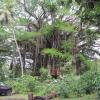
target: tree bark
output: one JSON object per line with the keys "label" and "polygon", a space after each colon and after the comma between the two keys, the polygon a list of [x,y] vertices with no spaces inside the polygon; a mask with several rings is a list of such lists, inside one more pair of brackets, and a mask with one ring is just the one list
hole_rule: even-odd
{"label": "tree bark", "polygon": [[21,73],[23,78],[24,73],[23,68],[24,67],[23,64],[22,58],[19,46],[18,45],[15,33],[14,28],[13,31],[13,36],[16,46],[19,56],[21,67]]}

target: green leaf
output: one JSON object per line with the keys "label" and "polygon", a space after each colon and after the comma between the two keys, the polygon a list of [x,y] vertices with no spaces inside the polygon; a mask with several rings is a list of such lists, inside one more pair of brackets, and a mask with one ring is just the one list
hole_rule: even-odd
{"label": "green leaf", "polygon": [[1,48],[0,46],[0,52],[8,52],[8,49],[6,48]]}
{"label": "green leaf", "polygon": [[66,49],[70,51],[73,47],[74,44],[71,38],[68,40],[64,40],[62,43],[62,48]]}
{"label": "green leaf", "polygon": [[41,33],[37,32],[31,32],[21,31],[16,33],[17,40],[22,41],[31,39],[35,37],[41,36]]}
{"label": "green leaf", "polygon": [[74,25],[70,23],[65,22],[58,20],[57,19],[55,26],[57,28],[60,30],[68,32],[77,32]]}
{"label": "green leaf", "polygon": [[47,54],[50,56],[55,57],[63,58],[64,56],[65,55],[56,49],[54,48],[46,48],[42,50],[42,53]]}
{"label": "green leaf", "polygon": [[16,34],[17,40],[22,41],[32,39],[36,37],[45,36],[51,34],[53,29],[53,26],[49,25],[45,25],[37,32],[31,31],[33,32],[21,31],[18,32],[18,30]]}
{"label": "green leaf", "polygon": [[12,34],[7,32],[2,28],[4,27],[0,27],[0,40],[3,40],[8,38],[10,34],[11,35]]}

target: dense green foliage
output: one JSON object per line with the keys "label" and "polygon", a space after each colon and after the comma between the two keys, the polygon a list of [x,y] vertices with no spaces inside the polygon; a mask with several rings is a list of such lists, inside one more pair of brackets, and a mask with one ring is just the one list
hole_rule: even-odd
{"label": "dense green foliage", "polygon": [[89,72],[85,72],[83,75],[79,76],[81,77],[70,74],[66,75],[63,79],[59,79],[55,80],[48,77],[49,78],[42,79],[38,79],[38,78],[27,75],[26,75],[22,78],[18,78],[11,80],[6,81],[6,83],[13,87],[13,92],[18,93],[26,94],[27,93],[30,91],[34,93],[34,94],[41,95],[48,95],[53,91],[55,91],[59,97],[64,98],[73,97],[77,97],[84,96],[86,94],[91,94],[95,92],[100,86],[100,74],[96,72],[91,71],[87,71]]}
{"label": "dense green foliage", "polygon": [[[27,94],[28,92],[32,92],[38,95],[47,95],[54,91],[56,92],[59,97],[63,98],[84,96],[85,94],[89,94],[98,92],[99,97],[100,95],[100,75],[98,70],[97,72],[97,67],[94,56],[96,55],[100,55],[99,51],[94,49],[97,39],[100,38],[100,0],[23,0],[23,2],[20,0],[1,0],[0,3],[0,81],[4,81],[12,87],[14,93]],[[59,68],[59,74],[57,74],[56,68]],[[53,75],[51,72],[52,67],[54,70]],[[57,79],[53,79],[56,77]]]}

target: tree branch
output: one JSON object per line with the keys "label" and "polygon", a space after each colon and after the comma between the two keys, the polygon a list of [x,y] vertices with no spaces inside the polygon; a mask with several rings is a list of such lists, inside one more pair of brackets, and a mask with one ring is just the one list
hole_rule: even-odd
{"label": "tree branch", "polygon": [[24,3],[23,3],[19,1],[17,2],[23,5],[25,11],[31,16],[35,18],[35,20],[38,20],[37,16],[33,13],[32,13],[27,9],[25,0],[24,1]]}

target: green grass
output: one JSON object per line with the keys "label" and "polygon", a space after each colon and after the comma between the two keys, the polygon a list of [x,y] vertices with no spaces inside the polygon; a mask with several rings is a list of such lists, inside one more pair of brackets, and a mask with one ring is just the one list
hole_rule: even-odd
{"label": "green grass", "polygon": [[97,70],[100,71],[100,60],[98,60],[94,63],[96,63]]}
{"label": "green grass", "polygon": [[[90,95],[86,95],[82,97],[78,98],[68,98],[62,99],[64,98],[56,98],[51,100],[97,100],[96,97],[96,95],[94,94]],[[28,96],[26,95],[13,95],[11,96],[1,96],[0,99],[1,100],[11,99],[10,98],[22,99],[28,100]]]}
{"label": "green grass", "polygon": [[78,98],[66,98],[64,99],[60,98],[56,98],[52,100],[97,100],[96,97],[96,95],[94,94],[90,95],[86,95],[82,97]]}

